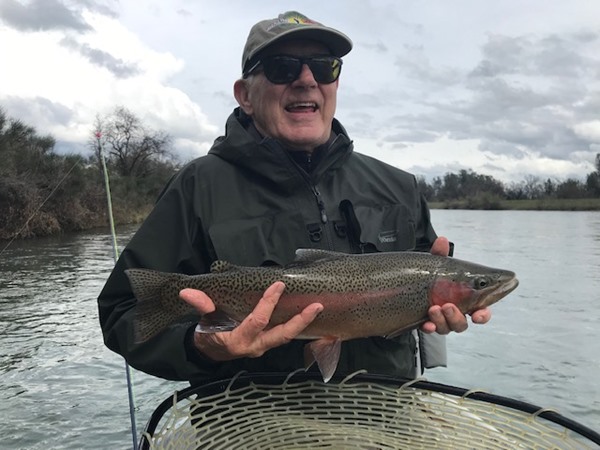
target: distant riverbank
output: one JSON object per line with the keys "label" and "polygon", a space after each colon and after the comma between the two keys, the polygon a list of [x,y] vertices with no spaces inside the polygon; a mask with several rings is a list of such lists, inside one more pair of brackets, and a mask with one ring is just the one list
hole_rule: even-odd
{"label": "distant riverbank", "polygon": [[[428,202],[430,209],[454,209],[477,210],[522,210],[567,211],[600,211],[600,198],[588,198],[586,199],[548,199],[526,200],[513,200],[487,199],[483,201],[476,199],[454,200],[443,202]],[[0,242],[10,240],[14,238],[28,238],[58,235],[75,230],[53,229],[45,228],[42,233],[38,229],[36,233],[21,233],[17,237],[15,231],[4,229],[0,225]],[[116,225],[139,224],[144,220],[150,209],[149,207],[130,211],[120,210],[116,221]],[[93,230],[101,226],[99,220],[90,221],[87,227],[83,222],[77,227],[76,231]],[[105,223],[108,225],[108,218]]]}
{"label": "distant riverbank", "polygon": [[553,210],[560,211],[600,211],[600,198],[587,198],[585,199],[546,199],[524,200],[498,200],[484,204],[475,204],[470,200],[454,200],[443,202],[428,202],[431,209],[470,209],[493,210],[545,210],[549,211]]}

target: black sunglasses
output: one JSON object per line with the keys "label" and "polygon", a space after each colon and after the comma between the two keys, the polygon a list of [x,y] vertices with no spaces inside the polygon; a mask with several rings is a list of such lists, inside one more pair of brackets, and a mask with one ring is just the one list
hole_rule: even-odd
{"label": "black sunglasses", "polygon": [[320,56],[303,58],[285,55],[273,55],[263,57],[258,61],[243,74],[244,78],[248,77],[261,66],[266,78],[272,83],[277,84],[286,84],[291,83],[299,78],[304,64],[308,65],[316,82],[320,84],[328,84],[332,83],[338,79],[341,72],[342,60],[334,56]]}

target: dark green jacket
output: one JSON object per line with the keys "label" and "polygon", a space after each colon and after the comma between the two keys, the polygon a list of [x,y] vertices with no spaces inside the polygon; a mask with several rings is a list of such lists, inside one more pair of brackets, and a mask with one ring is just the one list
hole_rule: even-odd
{"label": "dark green jacket", "polygon": [[[286,264],[293,260],[296,248],[319,248],[345,252],[395,251],[413,249],[428,251],[436,236],[430,223],[429,211],[412,175],[372,158],[353,152],[353,145],[340,123],[334,120],[334,137],[313,170],[307,175],[276,140],[268,139],[258,140],[245,129],[237,109],[226,122],[226,136],[218,139],[208,154],[193,161],[181,170],[168,185],[151,213],[125,249],[99,297],[100,320],[106,345],[123,356],[135,368],[163,378],[196,382],[231,376],[242,370],[290,372],[303,366],[303,341],[296,341],[268,352],[260,358],[246,358],[223,363],[209,361],[197,353],[191,344],[194,323],[176,324],[157,337],[141,345],[134,345],[132,337],[133,308],[136,302],[124,273],[125,268],[142,267],[163,271],[196,274],[207,272],[213,260],[222,259],[241,265]],[[370,372],[401,376],[414,376],[416,344],[413,334],[408,333],[392,340],[381,338],[357,339],[343,344],[338,374],[364,369]]]}

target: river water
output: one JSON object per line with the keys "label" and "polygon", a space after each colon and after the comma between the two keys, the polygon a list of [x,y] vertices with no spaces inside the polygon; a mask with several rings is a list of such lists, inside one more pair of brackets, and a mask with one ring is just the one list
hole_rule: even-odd
{"label": "river water", "polygon": [[[600,430],[600,212],[447,211],[434,209],[432,216],[438,234],[446,236],[456,243],[455,257],[513,270],[520,279],[520,287],[507,298],[493,307],[493,320],[486,326],[473,325],[464,333],[448,337],[449,367],[426,371],[426,379],[466,388],[477,388],[553,409],[595,430]],[[113,265],[111,236],[104,232],[78,234],[12,243],[0,256],[0,418],[0,447],[4,449],[99,449],[132,448],[124,361],[104,347],[97,319],[96,298]],[[138,432],[142,429],[155,407],[175,390],[186,387],[186,383],[172,383],[133,370]],[[134,229],[119,229],[119,246],[124,246]]]}

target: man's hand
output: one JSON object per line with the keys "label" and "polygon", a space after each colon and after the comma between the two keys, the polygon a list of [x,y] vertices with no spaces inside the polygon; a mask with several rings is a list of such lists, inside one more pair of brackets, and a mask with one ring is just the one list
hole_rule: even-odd
{"label": "man's hand", "polygon": [[[429,308],[429,321],[424,323],[421,327],[422,331],[428,333],[448,334],[452,331],[457,332],[464,332],[468,327],[467,317],[460,311],[456,305],[449,303],[442,306],[436,305]],[[449,255],[449,241],[444,237],[438,237],[431,248],[431,253],[436,255],[445,256]],[[491,312],[489,308],[484,308],[479,310],[474,311],[471,315],[472,322],[478,324],[486,324],[491,318]]]}
{"label": "man's hand", "polygon": [[[289,342],[301,333],[316,317],[323,310],[323,306],[318,303],[311,304],[287,322],[268,329],[270,318],[285,288],[284,282],[276,282],[266,290],[253,311],[233,330],[228,332],[208,333],[194,333],[194,344],[203,355],[215,361],[224,361],[244,357],[260,357],[268,350],[280,346]],[[199,311],[203,315],[215,311],[215,306],[211,299],[202,291],[191,289],[183,289],[180,293],[180,297]]]}

